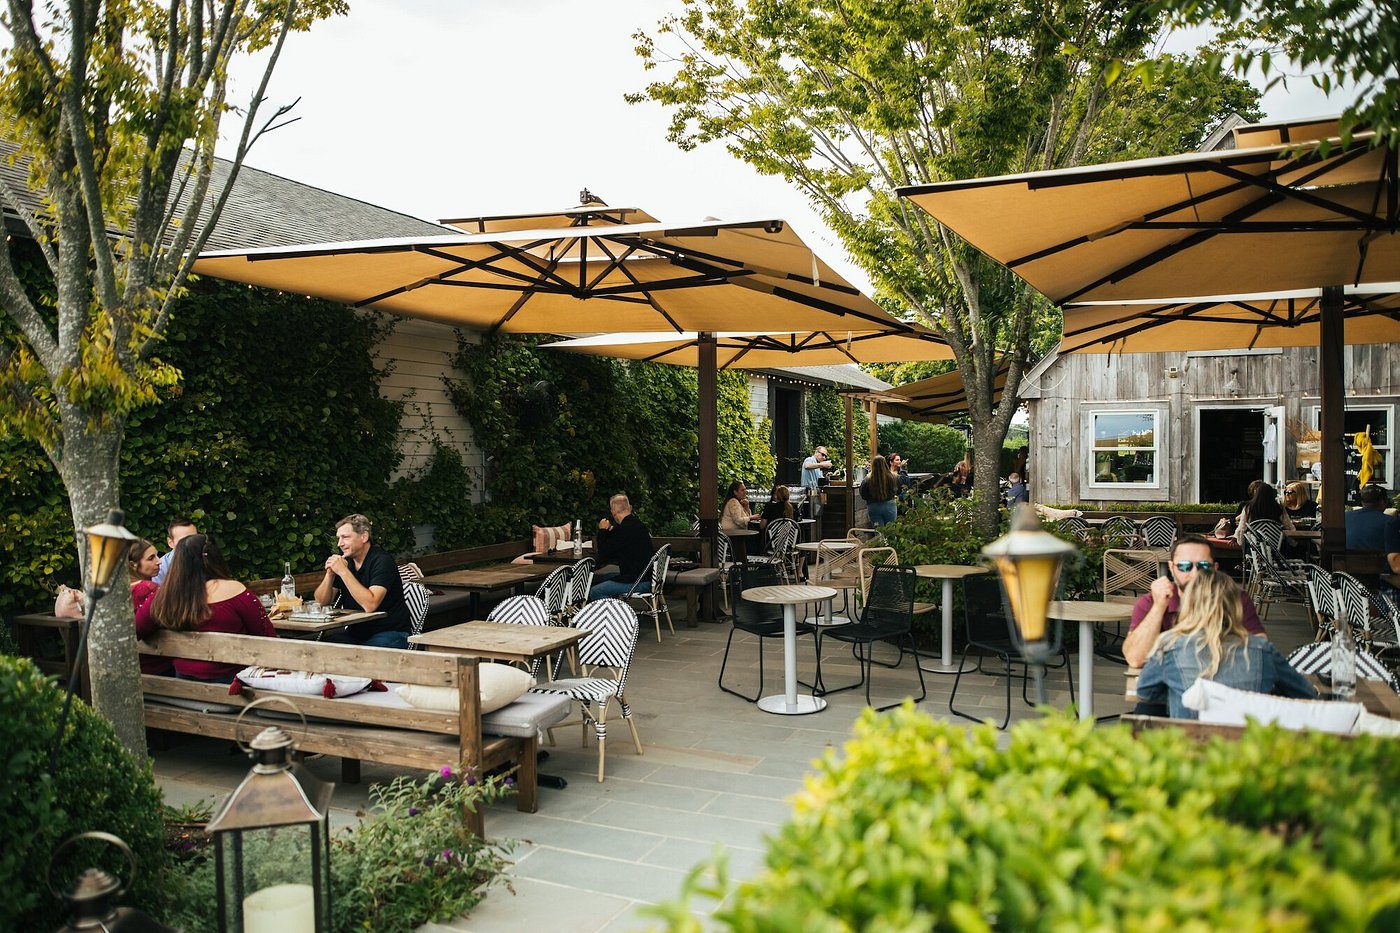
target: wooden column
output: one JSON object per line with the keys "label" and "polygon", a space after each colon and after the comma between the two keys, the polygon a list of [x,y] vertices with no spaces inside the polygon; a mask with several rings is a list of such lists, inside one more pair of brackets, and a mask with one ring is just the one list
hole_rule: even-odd
{"label": "wooden column", "polygon": [[848,489],[846,501],[846,529],[853,527],[855,514],[854,501],[856,490],[854,483],[855,470],[853,440],[854,419],[853,414],[853,400],[849,394],[844,396],[845,414],[845,448],[846,482]]}
{"label": "wooden column", "polygon": [[1320,347],[1319,356],[1322,516],[1322,561],[1324,567],[1330,568],[1333,556],[1345,549],[1345,470],[1344,415],[1345,407],[1343,286],[1323,287],[1320,314]]}
{"label": "wooden column", "polygon": [[717,487],[717,359],[715,334],[702,332],[698,337],[698,416],[697,420],[699,460],[699,506],[700,538],[710,542],[709,552],[712,556],[716,550],[718,526]]}
{"label": "wooden column", "polygon": [[878,452],[878,402],[872,398],[869,402],[868,417],[868,429],[869,439],[868,443],[869,455],[873,458]]}

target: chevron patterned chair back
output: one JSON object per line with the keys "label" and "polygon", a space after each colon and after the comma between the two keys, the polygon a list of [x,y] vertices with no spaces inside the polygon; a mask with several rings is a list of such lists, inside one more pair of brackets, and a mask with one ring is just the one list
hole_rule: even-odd
{"label": "chevron patterned chair back", "polygon": [[1389,653],[1389,662],[1393,670],[1400,662],[1400,592],[1383,586],[1376,593],[1378,607],[1382,612],[1388,624],[1379,627],[1385,631],[1377,636],[1378,648]]}
{"label": "chevron patterned chair back", "polygon": [[549,615],[544,601],[537,596],[529,595],[519,595],[510,597],[493,607],[488,614],[487,621],[524,625],[549,625]]}
{"label": "chevron patterned chair back", "polygon": [[562,565],[547,576],[537,590],[535,595],[543,600],[551,619],[557,618],[562,612],[572,570],[568,565]]}
{"label": "chevron patterned chair back", "polygon": [[769,554],[773,561],[779,564],[783,570],[785,581],[793,578],[791,565],[796,545],[799,539],[800,527],[794,519],[780,518],[770,522],[767,529],[767,537],[769,545]]}
{"label": "chevron patterned chair back", "polygon": [[[674,629],[664,593],[664,587],[669,567],[670,553],[670,545],[662,545],[653,555],[649,563],[632,588],[623,598],[627,600],[636,600],[645,604],[646,608],[640,613],[652,619],[655,624],[657,642],[661,641],[660,619],[664,615],[667,620],[668,628],[674,635]],[[636,587],[645,581],[651,586],[649,592],[639,592]]]}
{"label": "chevron patterned chair back", "polygon": [[1248,520],[1246,524],[1246,536],[1252,534],[1276,550],[1281,547],[1283,538],[1281,522],[1270,519],[1259,519],[1255,520]]}
{"label": "chevron patterned chair back", "polygon": [[[410,623],[410,636],[422,634],[429,608],[430,592],[422,582],[423,574],[416,563],[408,563],[397,568],[402,584],[404,601],[409,613]],[[424,650],[426,646],[410,645],[413,649]]]}
{"label": "chevron patterned chair back", "polygon": [[589,557],[580,559],[572,565],[568,583],[566,588],[564,604],[565,614],[576,612],[587,602],[595,571],[596,562],[593,558]]}
{"label": "chevron patterned chair back", "polygon": [[589,602],[574,619],[575,627],[590,632],[578,643],[578,661],[584,667],[604,667],[613,669],[617,675],[616,694],[622,695],[639,638],[639,619],[634,610],[621,599],[606,598]]}
{"label": "chevron patterned chair back", "polygon": [[1364,584],[1351,574],[1337,571],[1334,575],[1340,597],[1341,608],[1345,615],[1353,637],[1359,645],[1370,648],[1374,639],[1372,620],[1372,598],[1370,592]]}
{"label": "chevron patterned chair back", "polygon": [[1332,631],[1339,611],[1335,583],[1330,572],[1314,564],[1305,565],[1306,590],[1319,640]]}
{"label": "chevron patterned chair back", "polygon": [[1058,524],[1061,529],[1068,532],[1081,541],[1086,538],[1090,530],[1090,525],[1085,519],[1075,516],[1059,520]]}
{"label": "chevron patterned chair back", "polygon": [[1142,524],[1142,535],[1145,545],[1150,548],[1170,548],[1178,535],[1178,527],[1176,521],[1170,517],[1158,515],[1149,518]]}
{"label": "chevron patterned chair back", "polygon": [[1132,547],[1137,541],[1139,534],[1137,526],[1129,519],[1124,516],[1111,516],[1100,528],[1100,533],[1104,542],[1111,546]]}

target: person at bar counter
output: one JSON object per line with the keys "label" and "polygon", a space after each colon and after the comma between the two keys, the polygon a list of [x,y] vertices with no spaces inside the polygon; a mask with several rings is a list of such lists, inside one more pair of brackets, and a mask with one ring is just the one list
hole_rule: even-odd
{"label": "person at bar counter", "polygon": [[[161,629],[185,632],[210,632],[251,635],[274,638],[277,634],[258,598],[240,582],[233,578],[216,543],[207,535],[193,534],[182,538],[176,547],[169,573],[152,598],[137,610],[135,622],[138,639],[147,639]],[[176,658],[172,664],[179,678],[228,684],[244,665]]]}
{"label": "person at bar counter", "polygon": [[394,559],[388,552],[371,541],[372,523],[365,515],[351,514],[336,523],[336,537],[340,553],[331,555],[325,562],[325,575],[313,595],[317,603],[357,611],[386,613],[383,619],[360,622],[323,635],[322,641],[372,647],[407,648],[411,622],[409,612],[403,596],[403,585]]}
{"label": "person at bar counter", "polygon": [[1197,571],[1196,579],[1183,591],[1180,615],[1173,627],[1159,637],[1137,681],[1136,692],[1141,702],[1139,708],[1165,705],[1172,719],[1198,719],[1198,712],[1183,705],[1182,695],[1201,677],[1233,688],[1288,697],[1313,699],[1318,693],[1262,634],[1249,631],[1244,625],[1242,607],[1245,598],[1238,585],[1225,574]]}
{"label": "person at bar counter", "polygon": [[[1186,534],[1177,538],[1172,547],[1169,559],[1169,576],[1159,578],[1154,581],[1149,592],[1140,596],[1133,608],[1129,632],[1122,645],[1123,657],[1131,667],[1141,667],[1146,663],[1160,635],[1177,625],[1184,592],[1199,578],[1214,574],[1218,568],[1212,546],[1206,538],[1195,534]],[[1264,635],[1265,631],[1248,593],[1239,592],[1241,625],[1252,635]],[[1160,709],[1138,711],[1151,715],[1166,715]]]}
{"label": "person at bar counter", "polygon": [[811,518],[820,520],[823,505],[824,487],[829,481],[828,473],[835,468],[835,464],[831,461],[826,446],[817,445],[812,455],[802,463],[801,484],[808,492],[809,514]]}
{"label": "person at bar counter", "polygon": [[1345,516],[1346,548],[1350,550],[1383,551],[1385,547],[1385,529],[1391,517],[1384,513],[1388,505],[1388,496],[1384,488],[1375,484],[1369,484],[1360,490],[1361,509],[1347,511]]}
{"label": "person at bar counter", "polygon": [[650,592],[650,581],[638,581],[654,552],[648,529],[633,512],[630,501],[626,495],[619,493],[609,500],[609,515],[599,521],[595,544],[595,555],[598,566],[616,562],[619,571],[599,574],[590,590],[589,599],[623,596],[637,584],[637,592]]}

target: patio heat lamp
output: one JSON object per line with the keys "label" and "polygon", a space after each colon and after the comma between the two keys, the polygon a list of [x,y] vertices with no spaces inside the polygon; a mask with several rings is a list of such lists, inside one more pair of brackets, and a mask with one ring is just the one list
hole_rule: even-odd
{"label": "patio heat lamp", "polygon": [[1035,685],[1038,706],[1047,704],[1044,677],[1046,661],[1061,651],[1061,631],[1057,625],[1053,640],[1049,638],[1047,622],[1049,605],[1055,594],[1064,560],[1078,551],[1075,546],[1043,530],[1032,506],[1022,501],[1014,511],[1009,533],[982,548],[982,554],[994,562],[1009,601],[1014,621],[1012,632],[1013,642],[1030,669]]}
{"label": "patio heat lamp", "polygon": [[[245,749],[255,764],[206,827],[215,840],[216,901],[219,933],[325,933],[331,929],[330,841],[329,806],[335,785],[317,778],[293,760],[294,743],[288,732],[274,725],[261,731]],[[259,701],[244,707],[244,713],[258,705]]]}
{"label": "patio heat lamp", "polygon": [[114,509],[109,511],[106,521],[84,529],[89,549],[88,582],[85,591],[85,614],[76,649],[64,704],[56,735],[51,748],[49,767],[50,774],[54,773],[72,703],[72,698],[77,689],[86,659],[86,646],[97,602],[106,595],[131,543],[138,538],[124,527],[124,511]]}

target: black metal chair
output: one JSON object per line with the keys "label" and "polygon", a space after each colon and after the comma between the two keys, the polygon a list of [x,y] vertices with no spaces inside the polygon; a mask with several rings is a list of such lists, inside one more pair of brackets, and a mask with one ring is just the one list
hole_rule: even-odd
{"label": "black metal chair", "polygon": [[[970,652],[977,650],[979,654],[975,670],[979,673],[1006,678],[1006,713],[998,728],[1003,730],[1009,725],[1011,704],[1011,683],[1014,677],[1021,679],[1023,699],[1030,706],[1028,691],[1029,671],[1012,637],[1011,621],[1004,609],[1002,589],[999,579],[992,574],[964,578],[964,600],[966,643],[961,654],[949,705],[950,711],[964,718],[979,722],[983,719],[957,709],[954,705],[962,674],[966,671],[966,661]],[[1074,702],[1074,685],[1068,650],[1060,636],[1061,620],[1047,620],[1047,626],[1053,626],[1050,636],[1061,644],[1061,664],[1051,665],[1056,669],[1063,667],[1066,671],[1070,687],[1071,702]],[[988,671],[982,666],[989,656],[1003,663],[1005,669]]]}
{"label": "black metal chair", "polygon": [[[861,678],[855,683],[841,687],[821,689],[823,695],[857,688],[864,684],[867,705],[873,705],[870,691],[873,669],[873,646],[876,641],[889,641],[901,649],[901,660],[906,649],[914,658],[914,667],[918,675],[922,691],[915,702],[921,702],[928,695],[913,634],[915,591],[917,580],[915,567],[906,565],[883,565],[874,567],[859,616],[852,624],[833,627],[822,633],[827,637],[852,644],[857,660],[861,665]],[[900,704],[894,703],[876,709],[884,711]]]}
{"label": "black metal chair", "polygon": [[[731,625],[717,683],[723,691],[751,702],[757,702],[763,695],[764,665],[764,641],[774,638],[782,639],[784,635],[783,607],[779,605],[755,603],[742,599],[743,590],[756,587],[781,585],[783,581],[779,567],[773,564],[733,564],[727,582],[731,612]],[[759,652],[759,682],[756,694],[750,697],[725,685],[723,679],[735,631],[757,636]],[[817,628],[808,622],[798,622],[796,629],[797,635],[814,634]]]}

